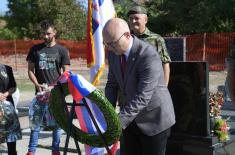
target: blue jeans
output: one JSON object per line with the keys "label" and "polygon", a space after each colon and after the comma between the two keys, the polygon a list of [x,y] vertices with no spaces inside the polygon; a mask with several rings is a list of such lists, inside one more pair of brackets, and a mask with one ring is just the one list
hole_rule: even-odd
{"label": "blue jeans", "polygon": [[29,119],[31,131],[29,144],[28,147],[28,152],[32,152],[34,153],[36,152],[36,148],[38,144],[38,139],[41,128],[46,127],[51,127],[53,128],[52,137],[52,151],[59,151],[60,137],[62,133],[62,131],[58,126],[55,121],[53,117],[49,114],[48,105],[47,103],[43,103],[34,98],[29,109]]}
{"label": "blue jeans", "polygon": [[[39,128],[37,128],[33,130],[31,130],[30,139],[28,147],[28,152],[32,152],[34,153],[36,152],[36,148],[38,144],[38,138],[40,130],[40,126]],[[59,128],[55,129],[54,129],[52,133],[52,151],[59,151],[60,137],[62,133],[62,130]]]}

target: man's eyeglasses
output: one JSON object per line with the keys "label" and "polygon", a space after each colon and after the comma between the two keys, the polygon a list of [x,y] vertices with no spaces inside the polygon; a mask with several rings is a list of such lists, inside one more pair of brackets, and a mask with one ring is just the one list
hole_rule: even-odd
{"label": "man's eyeglasses", "polygon": [[110,42],[106,43],[108,42],[103,42],[103,44],[107,47],[114,47],[115,45],[115,43],[116,45],[125,33],[124,33],[115,41]]}

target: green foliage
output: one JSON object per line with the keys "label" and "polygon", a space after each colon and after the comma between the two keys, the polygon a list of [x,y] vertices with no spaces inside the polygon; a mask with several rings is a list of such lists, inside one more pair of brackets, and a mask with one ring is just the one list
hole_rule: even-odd
{"label": "green foliage", "polygon": [[31,81],[27,78],[23,77],[19,78],[16,78],[17,88],[18,86],[19,90],[23,92],[23,91],[28,92],[34,92],[35,91],[35,87]]}
{"label": "green foliage", "polygon": [[[233,32],[235,29],[235,0],[174,0],[153,0],[145,3],[146,8],[148,11],[148,25],[149,29],[164,36],[177,36],[197,33],[212,32]],[[116,5],[116,9],[118,16],[122,18],[127,19],[126,14],[128,10],[133,3],[131,5],[131,0],[124,0],[123,4]]]}
{"label": "green foliage", "polygon": [[11,40],[16,38],[16,37],[15,33],[10,30],[7,28],[0,28],[0,40]]}
{"label": "green foliage", "polygon": [[[153,0],[145,3],[149,18],[148,23],[149,29],[164,36],[176,36],[208,32],[233,32],[235,29],[235,0],[159,0]],[[9,10],[6,15],[7,23],[8,23],[7,27],[10,31],[14,32],[17,38],[24,38],[37,39],[38,37],[37,25],[41,20],[48,19],[52,19],[55,21],[57,28],[60,33],[60,39],[80,40],[85,38],[86,26],[86,11],[83,5],[76,0],[8,0],[9,6],[8,4]],[[130,7],[136,3],[132,0],[122,0],[122,3],[116,3],[115,7],[118,17],[127,20],[127,13]]]}
{"label": "green foliage", "polygon": [[30,25],[32,25],[37,22],[37,13],[36,13],[38,9],[36,3],[31,0],[8,0],[8,3],[9,11],[7,12],[8,26],[11,29],[16,29],[19,34],[19,38],[27,37],[31,38],[30,32],[29,29]]}
{"label": "green foliage", "polygon": [[154,31],[164,35],[172,35],[170,36],[208,32],[230,32],[235,30],[235,26],[234,22],[235,18],[234,14],[235,14],[235,0],[206,0],[208,1],[202,0],[193,0],[189,1],[185,0],[166,0],[162,3],[157,3],[155,0],[145,4],[148,6],[150,14],[149,21],[149,27]]}
{"label": "green foliage", "polygon": [[214,123],[214,127],[213,129],[216,136],[218,137],[219,141],[225,141],[230,139],[229,132],[229,128],[230,128],[228,124],[227,125],[227,120],[220,118],[215,118]]}
{"label": "green foliage", "polygon": [[38,23],[45,19],[49,19],[54,20],[58,31],[60,34],[60,39],[79,40],[85,38],[86,24],[86,11],[80,3],[75,0],[8,0],[9,4],[9,10],[7,13],[8,25],[9,29],[16,29],[19,34],[18,38],[23,38],[38,39]]}
{"label": "green foliage", "polygon": [[79,5],[76,1],[77,0],[56,0],[47,2],[44,0],[38,0],[39,7],[39,11],[42,15],[42,18],[45,19],[45,18],[54,19],[55,22],[58,30],[61,33],[60,38],[67,39],[77,40],[85,38],[86,21],[86,15],[85,9],[80,6]]}
{"label": "green foliage", "polygon": [[122,3],[118,3],[114,4],[115,6],[115,10],[117,14],[117,17],[122,18],[126,20],[128,19],[127,14],[127,13],[132,6],[136,4],[131,0],[123,0]]}

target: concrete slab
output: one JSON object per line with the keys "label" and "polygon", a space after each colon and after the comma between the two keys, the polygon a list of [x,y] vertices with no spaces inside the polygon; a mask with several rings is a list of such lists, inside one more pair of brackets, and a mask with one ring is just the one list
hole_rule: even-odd
{"label": "concrete slab", "polygon": [[[17,141],[17,147],[18,155],[25,155],[27,152],[29,139],[30,137],[30,133],[28,117],[26,116],[19,118],[21,125],[23,137],[22,139]],[[50,131],[41,131],[39,137],[39,143],[36,154],[39,155],[50,155],[51,153],[51,148],[52,138],[51,136],[52,132]],[[78,155],[74,141],[71,137],[69,143],[68,151],[67,155]],[[63,154],[66,138],[66,134],[64,133],[63,133],[61,138],[61,142],[60,146],[61,154]],[[0,143],[0,155],[7,155],[7,147],[6,143],[2,143],[1,145]],[[80,148],[82,152],[82,155],[86,155],[84,153],[84,147],[83,145],[79,143]]]}

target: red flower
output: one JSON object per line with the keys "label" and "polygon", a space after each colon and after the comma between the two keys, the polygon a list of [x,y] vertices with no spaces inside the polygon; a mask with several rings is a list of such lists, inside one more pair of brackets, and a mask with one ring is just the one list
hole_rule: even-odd
{"label": "red flower", "polygon": [[226,122],[224,122],[220,128],[221,131],[223,132],[227,132],[228,131],[227,128],[228,127]]}

